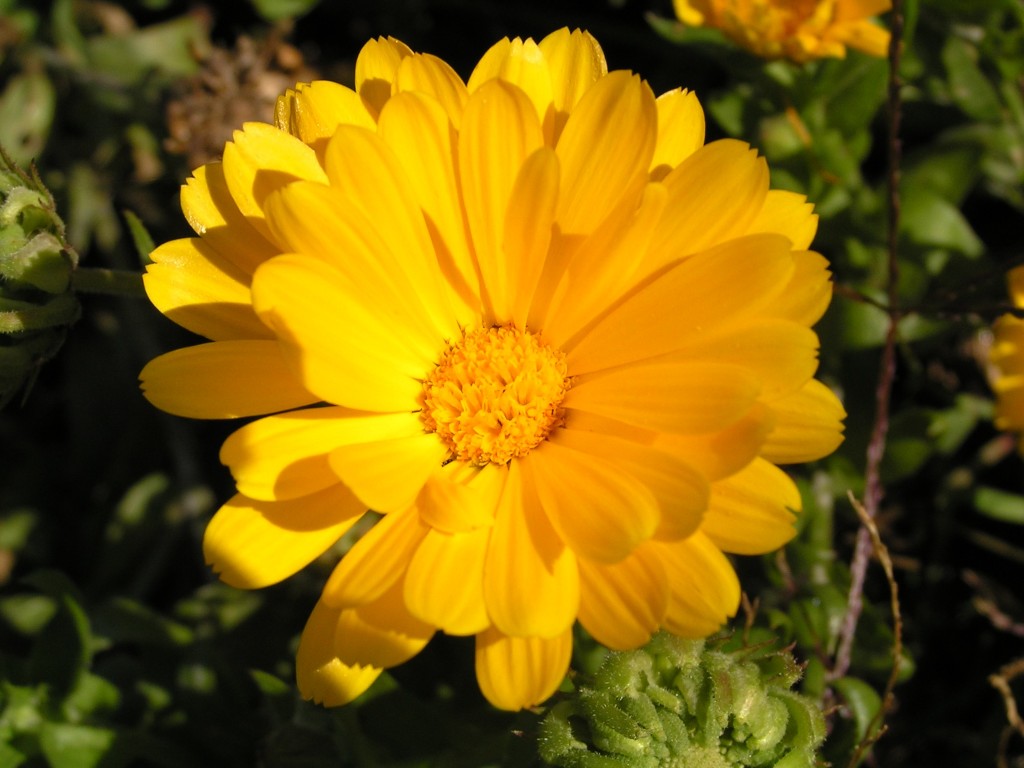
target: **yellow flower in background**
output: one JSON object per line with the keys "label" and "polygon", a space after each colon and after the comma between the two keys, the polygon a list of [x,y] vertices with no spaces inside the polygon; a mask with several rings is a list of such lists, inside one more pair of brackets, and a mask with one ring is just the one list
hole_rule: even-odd
{"label": "yellow flower in background", "polygon": [[[992,386],[996,396],[995,425],[1002,430],[1024,433],[1024,320],[1008,314],[999,318],[993,325],[994,342],[990,352],[990,360],[993,366]],[[1009,292],[1014,305],[1018,308],[1024,308],[1024,267],[1018,267],[1011,270],[1008,275]],[[1024,437],[1018,447],[1024,454]]]}
{"label": "yellow flower in background", "polygon": [[826,57],[845,58],[847,46],[871,55],[882,57],[886,55],[889,43],[889,31],[871,22],[869,18],[892,9],[890,0],[674,0],[675,15],[686,25],[717,28],[736,43],[764,58],[787,58],[799,62]]}
{"label": "yellow flower in background", "polygon": [[164,354],[141,372],[147,398],[169,412],[197,418],[264,416],[232,433],[220,451],[239,492],[215,514],[204,538],[206,557],[228,584],[252,589],[282,581],[321,555],[371,510],[375,521],[340,560],[304,630],[296,663],[302,694],[329,705],[345,704],[363,692],[381,672],[418,654],[435,632],[475,637],[477,680],[493,705],[512,710],[544,701],[567,671],[575,620],[611,649],[637,648],[659,627],[693,638],[714,632],[737,609],[740,585],[724,552],[750,554],[773,550],[791,538],[800,495],[778,464],[819,459],[841,443],[842,406],[816,379],[818,339],[811,329],[832,296],[826,261],[808,249],[818,220],[802,196],[770,189],[767,165],[745,144],[728,139],[704,145],[704,117],[695,95],[678,89],[656,98],[644,80],[624,70],[609,73],[599,44],[588,33],[561,29],[539,42],[503,39],[485,54],[466,84],[442,61],[387,38],[368,42],[357,60],[355,91],[329,81],[298,85],[279,99],[275,124],[247,123],[224,148],[223,161],[200,167],[182,190],[182,208],[198,236],[159,246],[145,279],[150,299],[167,316],[212,342]]}

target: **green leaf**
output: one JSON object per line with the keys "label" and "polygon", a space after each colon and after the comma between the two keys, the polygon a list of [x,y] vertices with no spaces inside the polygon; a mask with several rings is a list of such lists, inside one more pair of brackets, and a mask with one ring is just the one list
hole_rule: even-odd
{"label": "green leaf", "polygon": [[155,248],[155,244],[152,237],[139,217],[133,211],[127,210],[123,210],[123,215],[127,224],[140,264],[145,265],[151,263],[150,255]]}
{"label": "green leaf", "polygon": [[985,121],[994,121],[1000,117],[1000,103],[998,94],[988,79],[982,72],[977,64],[978,54],[977,49],[966,41],[956,36],[950,36],[943,48],[942,59],[947,71],[951,97],[960,109],[973,118]]}
{"label": "green leaf", "polygon": [[44,69],[40,65],[36,71],[26,72],[10,79],[0,98],[0,143],[17,163],[26,164],[42,154],[53,123],[56,104],[55,90]]}
{"label": "green leaf", "polygon": [[76,587],[64,574],[53,570],[35,571],[23,580],[54,599],[58,608],[53,618],[39,635],[32,649],[30,672],[32,679],[47,682],[56,698],[63,698],[72,691],[88,668],[92,654],[92,635],[88,618],[81,604],[81,598]]}
{"label": "green leaf", "polygon": [[981,486],[975,489],[973,499],[975,508],[982,514],[993,519],[1018,525],[1024,525],[1024,496],[985,486]]}
{"label": "green leaf", "polygon": [[903,188],[901,227],[902,234],[913,243],[922,246],[947,248],[973,258],[981,255],[984,250],[984,245],[958,208],[933,189],[921,186],[912,186]]}
{"label": "green leaf", "polygon": [[[853,677],[845,677],[834,681],[832,685],[843,701],[853,721],[855,736],[855,743],[859,743],[867,737],[870,724],[881,708],[881,698],[874,688],[864,681]],[[876,722],[875,729],[879,726]]]}
{"label": "green leaf", "polygon": [[93,768],[100,765],[105,755],[111,748],[116,738],[114,730],[79,725],[48,723],[41,728],[40,737],[40,747],[51,768]]}
{"label": "green leaf", "polygon": [[272,22],[288,18],[294,18],[305,14],[318,4],[320,0],[252,0],[253,5],[258,13],[265,19]]}

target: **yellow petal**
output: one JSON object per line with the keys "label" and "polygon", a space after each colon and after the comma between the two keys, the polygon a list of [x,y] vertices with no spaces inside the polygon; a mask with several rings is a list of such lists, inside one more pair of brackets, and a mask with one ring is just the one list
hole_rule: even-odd
{"label": "yellow petal", "polygon": [[503,247],[506,214],[515,183],[525,159],[542,145],[543,140],[535,111],[523,91],[500,80],[491,80],[472,94],[466,105],[458,147],[459,172],[465,210],[483,283],[485,308],[492,320],[505,321],[511,316],[511,288],[508,284],[509,264]]}
{"label": "yellow petal", "polygon": [[333,135],[338,126],[343,124],[360,126],[371,129],[375,127],[374,121],[359,95],[353,90],[336,82],[320,80],[309,83],[300,83],[278,98],[275,113],[275,126],[295,136],[315,149],[321,158],[328,138]]}
{"label": "yellow petal", "polygon": [[468,95],[467,87],[458,75],[446,62],[435,56],[427,54],[414,54],[403,59],[399,66],[397,77],[397,87],[398,93],[414,91],[431,96],[444,110],[456,131],[460,128],[462,110]]}
{"label": "yellow petal", "polygon": [[334,648],[339,660],[348,665],[387,668],[403,663],[417,654],[424,648],[434,634],[434,627],[416,618],[409,613],[403,601],[401,583],[397,581],[386,592],[373,602],[353,609],[343,610],[337,623],[334,639]]}
{"label": "yellow petal", "polygon": [[814,374],[817,368],[818,339],[815,333],[806,327],[789,321],[760,319],[730,328],[717,335],[707,336],[687,342],[671,355],[671,359],[683,361],[705,361],[739,366],[754,374],[760,385],[760,401],[771,402],[799,390]]}
{"label": "yellow petal", "polygon": [[821,458],[833,452],[843,441],[843,420],[846,414],[839,400],[829,388],[820,382],[812,379],[798,392],[770,404],[776,419],[775,428],[770,432],[762,449],[762,456],[775,463],[801,463]]}
{"label": "yellow petal", "polygon": [[439,267],[452,293],[452,302],[461,325],[469,325],[480,312],[478,279],[468,233],[464,219],[455,168],[455,138],[449,116],[437,102],[419,93],[400,93],[390,100],[381,114],[379,134],[395,155],[406,172],[407,182],[424,216]]}
{"label": "yellow petal", "polygon": [[403,43],[393,37],[370,39],[363,47],[357,57],[355,69],[355,90],[359,94],[371,116],[376,119],[387,100],[394,93],[398,70],[403,58],[413,55],[412,51]]}
{"label": "yellow petal", "polygon": [[502,246],[508,271],[506,278],[510,293],[509,304],[512,321],[520,328],[526,328],[537,283],[544,269],[555,219],[560,177],[558,159],[553,150],[545,147],[538,150],[528,157],[520,169],[512,190],[507,207]]}
{"label": "yellow petal", "polygon": [[330,707],[344,705],[354,700],[371,686],[382,670],[374,667],[354,667],[343,664],[334,653],[334,633],[342,611],[330,608],[321,601],[315,606],[303,631],[296,657],[296,672],[297,684],[303,698]]}
{"label": "yellow petal", "polygon": [[653,556],[658,556],[666,574],[671,594],[668,608],[662,624],[666,630],[683,637],[705,637],[717,631],[726,620],[735,614],[740,600],[740,586],[734,570],[726,557],[703,533],[698,532],[685,540],[666,543],[659,542],[647,544]]}
{"label": "yellow petal", "polygon": [[446,533],[463,532],[492,525],[507,475],[506,469],[490,463],[481,468],[461,461],[454,461],[448,463],[429,477],[416,501],[423,523]]}
{"label": "yellow petal", "polygon": [[718,547],[726,552],[745,555],[760,554],[778,549],[795,536],[794,513],[801,509],[800,495],[793,481],[783,472],[768,461],[759,458],[735,475],[713,484],[710,504],[701,531]]}
{"label": "yellow petal", "polygon": [[527,487],[517,462],[513,460],[491,533],[484,576],[484,593],[488,612],[495,626],[505,633],[519,637],[533,636],[556,637],[569,628],[575,620],[579,599],[579,580],[576,557],[561,541],[541,507],[532,487]]}
{"label": "yellow petal", "polygon": [[451,635],[470,635],[485,630],[490,623],[484,600],[484,569],[490,530],[481,528],[468,532],[446,533],[432,529],[426,534],[411,560],[404,582],[404,600],[411,614]]}
{"label": "yellow petal", "polygon": [[342,559],[329,578],[323,590],[323,601],[334,607],[357,607],[376,601],[403,576],[412,557],[428,530],[420,521],[414,509],[384,515],[352,548]]}
{"label": "yellow petal", "polygon": [[206,528],[203,541],[203,549],[206,560],[225,583],[238,588],[255,589],[274,584],[296,573],[330,548],[366,511],[365,506],[342,486],[336,485],[312,495],[281,502],[262,502],[237,494],[219,509]]}
{"label": "yellow petal", "polygon": [[222,419],[273,413],[312,404],[318,399],[304,388],[286,362],[276,341],[241,340],[214,342],[175,350],[151,360],[140,373],[143,393],[150,402],[165,411],[190,418]]}
{"label": "yellow petal", "polygon": [[577,380],[563,402],[567,408],[591,412],[651,430],[685,434],[706,432],[724,428],[740,419],[754,403],[760,391],[760,384],[756,376],[742,367],[720,363],[687,362],[630,365]]}
{"label": "yellow petal", "polygon": [[813,211],[813,205],[809,203],[804,195],[784,190],[769,190],[765,198],[763,207],[749,226],[749,233],[771,232],[784,235],[791,240],[794,250],[805,250],[809,247],[817,231],[818,217]]}
{"label": "yellow petal", "polygon": [[772,316],[791,320],[810,327],[821,318],[831,301],[833,290],[827,260],[819,254],[811,251],[795,251],[793,255],[795,269],[789,283],[773,304],[770,310]]}
{"label": "yellow petal", "polygon": [[764,203],[768,190],[769,178],[767,164],[745,143],[730,139],[711,143],[697,150],[665,177],[664,182],[669,191],[669,199],[645,260],[645,270],[652,271],[686,254],[699,252],[746,234]]}
{"label": "yellow petal", "polygon": [[539,47],[532,39],[523,40],[517,37],[512,40],[504,39],[490,48],[474,70],[468,82],[469,92],[474,92],[491,79],[499,79],[514,86],[526,95],[532,104],[539,123],[544,123],[552,101],[552,82],[547,64]]}
{"label": "yellow petal", "polygon": [[595,230],[621,200],[638,196],[647,177],[657,135],[657,114],[654,96],[648,85],[627,71],[616,71],[601,79],[584,94],[568,119],[556,147],[562,172],[558,219],[562,233],[587,234]]}
{"label": "yellow petal", "polygon": [[712,481],[728,477],[746,466],[758,455],[765,440],[775,423],[774,413],[769,407],[756,403],[742,418],[724,429],[697,435],[658,434],[654,442],[656,446],[676,456]]}
{"label": "yellow petal", "polygon": [[221,257],[246,274],[251,274],[259,264],[277,254],[280,249],[268,240],[251,224],[238,208],[228,188],[222,162],[213,162],[198,168],[182,187],[180,197],[182,210],[191,227]]}
{"label": "yellow petal", "polygon": [[395,252],[381,233],[381,226],[360,213],[337,188],[310,182],[296,182],[270,196],[266,202],[268,224],[279,240],[292,251],[307,256],[331,269],[332,284],[352,295],[344,301],[360,305],[363,313],[378,318],[377,322],[384,327],[377,332],[388,332],[394,345],[403,345],[425,361],[435,362],[440,340],[452,331],[445,322],[443,332],[434,324],[430,307],[424,302],[429,296],[427,289],[419,290],[408,273],[416,256],[405,249]]}
{"label": "yellow petal", "polygon": [[154,263],[148,265],[143,280],[148,297],[157,309],[173,321],[193,332],[214,340],[273,338],[273,334],[258,318],[252,309],[249,285],[249,276],[227,261],[215,250],[198,238],[171,240],[151,253]]}
{"label": "yellow petal", "polygon": [[477,679],[484,695],[496,708],[513,711],[540,704],[556,691],[567,672],[572,649],[572,633],[570,628],[550,639],[534,637],[519,638],[506,636],[496,629],[492,628],[477,635],[475,660]]}
{"label": "yellow petal", "polygon": [[615,562],[624,558],[641,542],[652,536],[659,522],[660,514],[658,503],[649,489],[635,477],[616,463],[591,452],[585,452],[564,446],[561,442],[547,441],[520,460],[525,479],[536,486],[537,495],[544,511],[561,538],[579,557],[604,562]]}
{"label": "yellow petal", "polygon": [[671,539],[684,538],[697,529],[708,502],[709,487],[707,479],[699,472],[676,457],[658,448],[598,430],[578,429],[579,419],[573,419],[565,428],[553,432],[549,439],[551,443],[571,448],[585,455],[590,455],[612,464],[641,482],[659,504],[660,516],[654,536]]}
{"label": "yellow petal", "polygon": [[270,232],[264,219],[263,202],[272,191],[300,179],[326,183],[326,176],[313,149],[294,136],[269,124],[251,122],[243,124],[243,129],[234,132],[233,140],[225,145],[223,156],[223,168],[226,184],[236,205],[252,226],[269,239]]}
{"label": "yellow petal", "polygon": [[449,451],[435,434],[422,433],[414,435],[380,441],[341,446],[332,451],[329,458],[331,466],[344,483],[370,508],[383,513],[401,511],[413,503],[430,476],[439,470]]}
{"label": "yellow petal", "polygon": [[658,126],[656,146],[650,167],[653,178],[660,179],[704,145],[705,129],[705,122],[703,110],[695,94],[688,90],[676,88],[661,95],[656,100]]}
{"label": "yellow petal", "polygon": [[578,374],[672,352],[682,344],[762,311],[773,303],[793,274],[794,264],[788,240],[778,235],[759,234],[743,237],[685,259],[653,280],[645,282],[608,310],[584,333],[560,345],[568,352],[569,372]]}
{"label": "yellow petal", "polygon": [[888,53],[891,37],[889,31],[869,21],[849,25],[838,37],[849,46],[872,56],[885,57]]}
{"label": "yellow petal", "polygon": [[407,324],[390,322],[388,306],[379,306],[373,303],[374,296],[359,295],[358,287],[328,263],[303,255],[284,255],[264,264],[253,278],[254,306],[264,322],[276,332],[288,357],[306,387],[325,401],[355,408],[382,411],[412,411],[415,407],[422,388],[419,380],[429,369],[434,360],[420,350],[411,350],[402,332]]}
{"label": "yellow petal", "polygon": [[425,313],[422,323],[446,339],[456,336],[459,330],[428,231],[412,185],[407,180],[412,169],[404,167],[382,138],[376,134],[360,128],[341,126],[330,141],[325,154],[325,169],[339,195],[342,209],[361,214],[346,218],[346,224],[358,227],[365,241],[370,242],[368,230],[373,232],[378,243],[374,250],[382,268],[389,271],[396,285],[404,287],[403,301],[420,305]]}
{"label": "yellow petal", "polygon": [[635,554],[615,564],[603,564],[580,560],[581,588],[580,623],[601,644],[613,650],[629,650],[645,644],[660,625],[668,606],[669,592],[665,573],[658,558]]}
{"label": "yellow petal", "polygon": [[[597,318],[617,298],[636,283],[636,274],[640,261],[638,257],[644,253],[667,201],[667,191],[662,184],[652,183],[645,186],[639,205],[632,199],[623,201],[590,236],[586,237],[572,253],[567,265],[562,263],[561,284],[549,296],[542,295],[533,302],[530,323],[532,327],[543,328],[545,336],[553,345],[560,346]],[[555,264],[551,264],[544,281],[549,288],[559,278]]]}
{"label": "yellow petal", "polygon": [[417,414],[405,413],[383,415],[357,413],[342,408],[326,407],[297,411],[264,418],[242,427],[227,438],[221,449],[220,460],[230,468],[240,492],[251,498],[270,501],[289,499],[314,493],[338,483],[338,477],[330,468],[327,455],[341,445],[379,440],[420,433],[423,429]]}
{"label": "yellow petal", "polygon": [[562,28],[545,37],[538,46],[543,55],[550,73],[552,112],[545,119],[545,134],[549,145],[554,146],[558,142],[566,120],[586,92],[600,79],[609,73],[605,56],[596,39],[589,32]]}

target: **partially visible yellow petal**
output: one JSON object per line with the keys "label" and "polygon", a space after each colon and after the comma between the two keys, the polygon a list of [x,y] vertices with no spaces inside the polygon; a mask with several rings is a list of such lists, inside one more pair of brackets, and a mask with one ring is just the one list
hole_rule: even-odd
{"label": "partially visible yellow petal", "polygon": [[326,183],[327,178],[313,149],[294,136],[269,124],[251,122],[244,124],[243,129],[234,132],[233,140],[225,145],[222,163],[226,184],[237,207],[252,226],[269,239],[271,235],[264,219],[263,202],[271,192],[293,181],[302,179]]}
{"label": "partially visible yellow petal", "polygon": [[237,494],[219,509],[206,528],[203,541],[203,549],[206,560],[225,583],[238,588],[253,589],[275,584],[299,571],[337,542],[367,510],[344,486],[336,485],[314,494],[282,502],[262,502]]}
{"label": "partially visible yellow petal", "polygon": [[405,168],[408,184],[423,214],[432,241],[436,262],[453,294],[452,300],[460,325],[469,326],[480,313],[479,286],[470,239],[463,213],[455,167],[457,137],[449,116],[438,102],[418,93],[400,93],[389,101],[380,117],[379,134]]}
{"label": "partially visible yellow petal", "polygon": [[[587,234],[595,230],[621,200],[638,196],[646,180],[657,136],[657,113],[654,96],[648,85],[637,76],[625,71],[615,71],[602,78],[585,93],[569,117],[556,146],[562,173],[558,220],[562,233]],[[614,123],[615,130],[607,129]]]}
{"label": "partially visible yellow petal", "polygon": [[329,459],[331,466],[344,483],[370,508],[383,513],[399,511],[408,507],[414,502],[430,476],[439,471],[448,453],[448,448],[433,434],[422,433],[393,439],[340,446],[330,453]]}
{"label": "partially visible yellow petal", "polygon": [[156,308],[170,319],[194,333],[216,340],[273,338],[273,334],[258,318],[252,309],[249,285],[249,276],[222,258],[219,253],[197,237],[170,241],[160,246],[151,253],[152,263],[148,265],[143,280],[147,295]]}
{"label": "partially visible yellow petal", "polygon": [[485,630],[490,624],[484,597],[484,570],[490,533],[485,527],[466,532],[446,533],[432,529],[424,537],[412,558],[404,582],[404,600],[411,614],[451,635],[470,635]]}
{"label": "partially visible yellow petal", "polygon": [[194,231],[221,257],[246,274],[251,274],[258,265],[280,252],[279,248],[254,227],[240,211],[229,191],[222,162],[212,162],[196,169],[181,189],[180,198],[182,211]]}
{"label": "partially visible yellow petal", "polygon": [[323,589],[323,601],[333,607],[358,607],[377,601],[403,576],[410,560],[429,529],[421,523],[414,509],[384,515],[344,556],[329,578]]}
{"label": "partially visible yellow petal", "polygon": [[562,28],[546,36],[539,44],[550,74],[553,113],[545,119],[545,132],[549,145],[553,146],[558,142],[566,120],[584,95],[597,82],[608,73],[605,55],[598,42],[589,32]]}
{"label": "partially visible yellow petal", "polygon": [[341,445],[386,439],[422,433],[422,425],[416,413],[403,413],[382,415],[361,413],[335,407],[325,407],[297,411],[264,418],[238,429],[227,438],[220,451],[220,460],[230,468],[240,492],[251,498],[269,501],[289,499],[314,493],[339,482],[337,475],[330,468],[327,455]]}
{"label": "partially visible yellow petal", "polygon": [[302,386],[283,356],[277,342],[268,340],[240,340],[215,342],[177,349],[151,360],[140,373],[142,390],[148,400],[162,410],[181,416],[210,419],[233,418],[277,412],[312,404],[318,399]]}
{"label": "partially visible yellow petal", "polygon": [[511,40],[505,38],[490,48],[475,68],[468,82],[469,92],[474,92],[491,80],[499,79],[514,86],[525,94],[533,105],[539,125],[543,123],[552,101],[552,84],[548,67],[541,50],[532,39],[523,40],[517,37]]}
{"label": "partially visible yellow petal", "polygon": [[845,410],[834,393],[826,385],[812,378],[800,391],[770,404],[776,418],[775,428],[769,433],[761,452],[763,457],[777,464],[798,463],[816,460],[833,452],[843,441],[843,428],[842,421],[846,415]]}
{"label": "partially visible yellow petal", "polygon": [[[570,371],[578,374],[652,357],[673,351],[683,342],[713,333],[722,326],[735,323],[760,311],[774,302],[793,274],[794,264],[788,240],[778,235],[761,234],[744,237],[684,259],[656,279],[644,283],[600,316],[598,322],[576,337],[559,345],[566,351]],[[672,312],[662,311],[671,306]]]}
{"label": "partially visible yellow petal", "polygon": [[656,499],[646,485],[614,462],[597,455],[566,447],[561,443],[548,441],[535,448],[530,454],[520,459],[524,476],[534,486],[544,511],[562,540],[580,557],[605,562],[616,562],[627,556],[638,543],[652,537],[660,519],[660,509]]}
{"label": "partially visible yellow petal", "polygon": [[565,546],[551,525],[530,483],[523,477],[517,461],[513,460],[491,533],[484,576],[484,594],[488,612],[495,626],[505,633],[518,637],[556,637],[571,627],[575,619],[579,601],[579,579],[576,558],[571,550]]}
{"label": "partially visible yellow petal", "polygon": [[303,631],[296,657],[296,672],[297,684],[303,698],[330,707],[344,705],[354,700],[371,686],[382,670],[374,667],[354,667],[343,664],[337,657],[334,650],[334,633],[342,611],[328,607],[321,599],[314,608]]}
{"label": "partially visible yellow petal", "polygon": [[506,636],[494,627],[476,636],[476,674],[481,689],[485,696],[496,708],[513,711],[540,704],[554,693],[567,673],[572,649],[572,631],[568,629],[553,638],[526,637],[522,638]]}
{"label": "partially visible yellow petal", "polygon": [[481,468],[464,462],[454,461],[448,463],[429,477],[416,501],[416,505],[425,524],[445,533],[463,532],[492,525],[507,475],[507,468],[490,463]]}
{"label": "partially visible yellow petal", "polygon": [[400,63],[396,82],[398,93],[416,91],[433,97],[444,109],[456,130],[460,127],[462,109],[468,96],[467,87],[453,69],[446,62],[435,56],[427,54],[414,54],[403,59]]}
{"label": "partially visible yellow petal", "polygon": [[777,549],[789,541],[796,533],[794,512],[801,510],[800,495],[793,481],[783,472],[768,461],[757,459],[737,474],[713,484],[710,503],[701,530],[714,544],[725,552],[747,555],[760,554]]}
{"label": "partially visible yellow petal", "polygon": [[464,206],[483,283],[485,310],[492,321],[510,318],[512,293],[508,281],[510,266],[502,246],[508,205],[521,168],[526,158],[542,145],[543,140],[535,111],[522,91],[500,80],[491,80],[475,91],[467,102],[458,144],[459,171]]}
{"label": "partially visible yellow petal", "polygon": [[506,258],[510,319],[520,328],[526,328],[537,284],[543,272],[555,224],[560,175],[557,155],[549,148],[544,147],[536,151],[525,160],[517,176],[509,198],[503,235],[502,248]]}
{"label": "partially visible yellow petal", "polygon": [[[356,127],[342,126],[334,134],[325,153],[324,166],[333,186],[339,194],[343,209],[350,209],[362,215],[350,217],[348,224],[358,227],[361,223],[365,239],[367,230],[373,230],[379,243],[375,251],[381,266],[392,273],[392,280],[404,289],[403,302],[419,304],[424,310],[423,325],[446,338],[454,338],[459,329],[415,192],[408,179],[411,168],[404,167],[382,138],[375,133]],[[437,149],[442,150],[449,145],[445,142]]]}
{"label": "partially visible yellow petal", "polygon": [[652,177],[659,180],[704,145],[705,131],[705,120],[703,110],[695,94],[688,90],[676,88],[661,95],[656,100],[658,127],[656,148],[650,166]]}
{"label": "partially visible yellow petal", "polygon": [[394,92],[399,67],[403,58],[413,55],[412,51],[403,43],[394,38],[385,38],[370,39],[363,47],[357,57],[355,69],[355,89],[363,101],[371,117],[375,120],[386,102]]}
{"label": "partially visible yellow petal", "polygon": [[678,457],[688,465],[695,468],[711,481],[718,480],[730,476],[750,463],[759,453],[769,432],[773,429],[776,421],[774,413],[769,407],[756,403],[743,417],[724,429],[697,435],[659,434],[654,442],[656,446]]}
{"label": "partially visible yellow petal", "polygon": [[[640,481],[657,501],[660,513],[657,527],[652,534],[658,538],[675,539],[687,537],[699,526],[708,501],[709,487],[705,477],[674,455],[657,447],[610,434],[603,430],[588,430],[580,428],[580,418],[569,420],[566,428],[557,430],[549,438],[550,443],[567,447],[609,463]],[[589,514],[579,516],[590,519]]]}
{"label": "partially visible yellow petal", "polygon": [[811,326],[821,318],[831,302],[833,291],[833,286],[827,260],[818,253],[810,251],[794,251],[793,256],[795,269],[789,283],[773,304],[770,311],[771,316],[788,319],[806,326]]}
{"label": "partially visible yellow petal", "polygon": [[891,37],[889,31],[867,20],[859,23],[852,24],[836,36],[848,45],[869,55],[879,57],[885,57],[888,53]]}
{"label": "partially visible yellow petal", "polygon": [[275,113],[275,125],[297,137],[315,149],[321,158],[327,141],[334,133],[338,126],[344,124],[373,129],[375,125],[374,120],[360,97],[354,90],[335,82],[322,80],[309,83],[300,83],[278,98]]}
{"label": "partially visible yellow petal", "polygon": [[615,564],[601,564],[580,560],[581,585],[580,622],[599,643],[613,650],[629,650],[645,644],[660,625],[668,606],[669,591],[665,573],[659,559],[636,553]]}
{"label": "partially visible yellow petal", "polygon": [[800,251],[809,248],[817,231],[818,217],[814,212],[813,206],[804,195],[784,190],[769,190],[760,211],[749,226],[748,233],[768,232],[782,234],[791,240],[794,250]]}
{"label": "partially visible yellow petal", "polygon": [[699,252],[746,234],[763,205],[768,191],[769,177],[767,165],[746,143],[730,139],[723,139],[704,146],[693,153],[662,180],[669,191],[669,199],[652,240],[644,265],[645,272],[653,271],[687,254]]}
{"label": "partially visible yellow petal", "polygon": [[728,618],[735,615],[740,599],[740,586],[734,570],[728,560],[706,535],[699,531],[687,539],[674,542],[653,542],[646,544],[652,556],[659,557],[666,574],[671,593],[668,607],[662,625],[668,631],[683,637],[705,637],[717,631]]}
{"label": "partially visible yellow petal", "polygon": [[373,602],[351,609],[343,610],[337,623],[334,638],[334,649],[338,657],[344,664],[352,666],[388,668],[403,663],[417,654],[424,648],[434,634],[434,627],[412,616],[406,608],[403,600],[401,583],[397,580],[388,590]]}
{"label": "partially visible yellow petal", "polygon": [[680,434],[701,433],[724,428],[740,419],[754,403],[760,392],[760,383],[757,377],[746,369],[736,365],[700,362],[639,364],[621,367],[576,381],[563,402],[565,407],[595,413],[647,429]]}
{"label": "partially visible yellow petal", "polygon": [[373,296],[360,295],[344,275],[328,263],[302,255],[284,255],[261,266],[253,280],[253,293],[256,310],[265,323],[275,331],[304,385],[323,400],[353,408],[381,411],[412,411],[415,407],[422,388],[419,379],[429,370],[433,360],[421,351],[411,349],[402,332],[407,325],[396,323],[389,315],[389,307],[373,304]]}

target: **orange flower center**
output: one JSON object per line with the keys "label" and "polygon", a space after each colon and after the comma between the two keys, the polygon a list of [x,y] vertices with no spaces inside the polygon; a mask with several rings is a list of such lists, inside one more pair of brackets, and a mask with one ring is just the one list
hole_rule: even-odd
{"label": "orange flower center", "polygon": [[544,344],[537,335],[511,327],[497,326],[466,332],[458,341],[450,343],[436,366],[423,382],[422,417],[427,430],[437,434],[455,458],[481,466],[491,463],[502,465],[529,452],[544,440],[552,430],[564,422],[564,411],[560,404],[570,386],[564,354]]}

